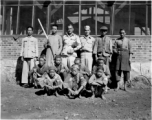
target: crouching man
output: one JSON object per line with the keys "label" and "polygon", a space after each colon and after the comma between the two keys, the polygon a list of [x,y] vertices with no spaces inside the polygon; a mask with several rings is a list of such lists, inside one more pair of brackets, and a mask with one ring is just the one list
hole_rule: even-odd
{"label": "crouching man", "polygon": [[63,89],[66,90],[67,90],[67,96],[71,99],[76,99],[74,98],[79,97],[80,99],[81,95],[81,94],[85,87],[87,82],[86,81],[83,76],[79,71],[79,66],[77,65],[72,65],[71,69],[71,73],[69,73],[67,77],[66,78],[66,79],[63,84]]}
{"label": "crouching man", "polygon": [[46,61],[45,57],[42,57],[42,55],[39,59],[39,64],[37,66],[33,67],[33,68],[29,73],[31,86],[35,86],[33,87],[38,88],[37,81],[36,83],[37,79],[38,79],[42,77],[45,73],[47,73],[48,68],[45,63]]}
{"label": "crouching man", "polygon": [[49,67],[48,72],[48,74],[45,74],[42,78],[38,79],[37,83],[41,86],[41,88],[45,89],[43,90],[48,94],[46,95],[51,95],[52,94],[56,96],[58,96],[58,92],[62,89],[62,85],[63,83],[61,78],[56,72],[56,68],[54,66],[50,66],[52,67]]}
{"label": "crouching man", "polygon": [[102,67],[98,67],[95,74],[92,75],[89,80],[89,85],[90,83],[92,93],[92,97],[90,98],[93,98],[97,95],[101,97],[101,99],[106,99],[103,95],[107,85],[108,81],[107,77],[105,75]]}

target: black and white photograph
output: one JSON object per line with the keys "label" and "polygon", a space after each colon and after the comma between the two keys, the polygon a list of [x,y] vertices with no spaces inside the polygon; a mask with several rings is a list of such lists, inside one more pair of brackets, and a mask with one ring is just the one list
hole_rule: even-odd
{"label": "black and white photograph", "polygon": [[147,120],[151,120],[151,99],[152,77],[152,44],[151,17],[152,15],[151,0],[65,0],[0,0],[0,75],[1,91],[1,119],[37,119],[60,120]]}

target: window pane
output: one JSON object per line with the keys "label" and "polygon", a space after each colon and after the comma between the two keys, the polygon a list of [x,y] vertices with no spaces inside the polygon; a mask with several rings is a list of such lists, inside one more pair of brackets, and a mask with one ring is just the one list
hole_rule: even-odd
{"label": "window pane", "polygon": [[84,27],[85,25],[89,25],[91,29],[91,35],[95,35],[95,5],[82,5],[81,10],[81,16],[82,14],[81,21],[81,35],[84,35]]}
{"label": "window pane", "polygon": [[63,5],[61,1],[59,4],[57,4],[51,5],[51,13],[50,11],[51,17],[51,24],[50,22],[51,25],[56,24],[58,25],[58,34],[62,35],[63,33]]}
{"label": "window pane", "polygon": [[77,5],[65,5],[65,31],[67,27],[67,25],[72,24],[74,28],[74,33],[77,34],[79,33],[79,6]]}
{"label": "window pane", "polygon": [[131,19],[130,30],[130,34],[133,35],[146,35],[146,5],[131,5]]}
{"label": "window pane", "polygon": [[26,34],[26,28],[27,26],[31,26],[32,22],[32,6],[21,6],[20,8],[20,12],[19,27],[19,34],[21,35]]}
{"label": "window pane", "polygon": [[149,36],[151,33],[151,6],[149,4],[148,9],[148,30],[147,31]]}
{"label": "window pane", "polygon": [[3,6],[0,7],[1,12],[0,17],[0,35],[2,35],[2,26],[3,14]]}
{"label": "window pane", "polygon": [[[115,16],[115,18],[114,22],[115,20],[114,25],[114,35],[118,35],[119,34],[119,30],[121,29],[125,29],[126,33],[129,34],[129,5],[127,5],[127,1],[126,3],[118,5],[115,5],[115,14],[114,12]],[[131,22],[133,22],[132,19]]]}
{"label": "window pane", "polygon": [[110,13],[111,11],[111,7],[109,7],[104,4],[98,3],[97,8],[97,35],[100,35],[100,27],[103,26],[107,26],[108,28],[108,35],[110,32],[110,21],[111,17]]}
{"label": "window pane", "polygon": [[5,8],[5,12],[4,21],[5,19],[4,24],[4,35],[11,35],[16,34],[16,27],[17,13],[17,6],[6,6]]}
{"label": "window pane", "polygon": [[46,26],[47,28],[46,24],[47,12],[47,8],[45,7],[42,6],[44,5],[39,5],[35,6],[35,21],[34,30],[34,34],[39,34],[40,35],[44,34],[39,23],[38,22],[38,18],[39,18],[43,26],[43,27],[45,30],[46,32]]}
{"label": "window pane", "polygon": [[66,3],[64,4],[79,4],[79,0],[76,1],[76,0],[75,1],[71,0],[72,1],[69,0],[64,2]]}

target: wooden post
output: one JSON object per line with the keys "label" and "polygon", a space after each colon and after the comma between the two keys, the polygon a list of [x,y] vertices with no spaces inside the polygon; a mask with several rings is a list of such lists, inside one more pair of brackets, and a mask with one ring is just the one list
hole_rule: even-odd
{"label": "wooden post", "polygon": [[19,25],[20,13],[20,0],[18,0],[18,5],[17,16],[16,29],[16,34],[20,33],[19,32]]}
{"label": "wooden post", "polygon": [[6,7],[5,4],[6,6],[5,1],[2,2],[4,2],[3,11],[2,24],[2,33],[4,36],[5,32],[4,34],[5,30],[5,14],[6,16],[5,11]]}
{"label": "wooden post", "polygon": [[97,29],[98,31],[97,26],[97,18],[98,20],[97,13],[97,1],[95,1],[95,35],[97,35]]}
{"label": "wooden post", "polygon": [[79,35],[81,35],[81,26],[82,28],[81,23],[81,1],[79,1]]}
{"label": "wooden post", "polygon": [[145,20],[146,24],[145,27],[146,35],[148,35],[148,2],[146,0],[146,22]]}
{"label": "wooden post", "polygon": [[50,29],[51,17],[50,15],[51,11],[50,13],[51,9],[51,5],[48,5],[47,10],[47,25],[45,26],[46,28],[47,34],[50,34]]}
{"label": "wooden post", "polygon": [[35,4],[34,0],[33,0],[33,4],[32,13],[32,25],[34,29],[35,26]]}
{"label": "wooden post", "polygon": [[63,0],[63,36],[65,33],[65,1]]}
{"label": "wooden post", "polygon": [[129,1],[129,27],[128,25],[129,29],[128,27],[129,34],[128,32],[129,36],[131,33],[130,28],[131,24],[130,26],[131,22],[131,1]]}

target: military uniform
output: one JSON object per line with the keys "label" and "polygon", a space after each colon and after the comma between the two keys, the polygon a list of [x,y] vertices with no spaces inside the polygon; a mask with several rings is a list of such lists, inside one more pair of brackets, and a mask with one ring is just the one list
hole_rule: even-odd
{"label": "military uniform", "polygon": [[37,38],[36,38],[32,36],[29,36],[22,39],[22,44],[20,56],[22,56],[24,58],[23,67],[22,74],[22,78],[21,83],[28,83],[28,72],[33,68],[35,63],[34,62],[34,58],[37,57],[38,57],[38,42]]}
{"label": "military uniform", "polygon": [[[73,33],[70,35],[67,34],[63,36],[63,49],[61,53],[62,59],[63,64],[67,66],[68,68],[72,67],[70,66],[74,64],[75,57],[76,58],[77,57],[77,53],[75,51],[79,50],[81,46],[80,40],[78,36],[75,34]],[[74,52],[72,53],[69,51],[74,50]]]}
{"label": "military uniform", "polygon": [[86,66],[91,72],[92,70],[93,56],[92,57],[93,48],[95,41],[95,39],[94,38],[90,36],[86,37],[87,36],[82,36],[81,38],[80,36],[81,46],[82,46],[80,50],[81,54],[81,61],[82,65]]}

